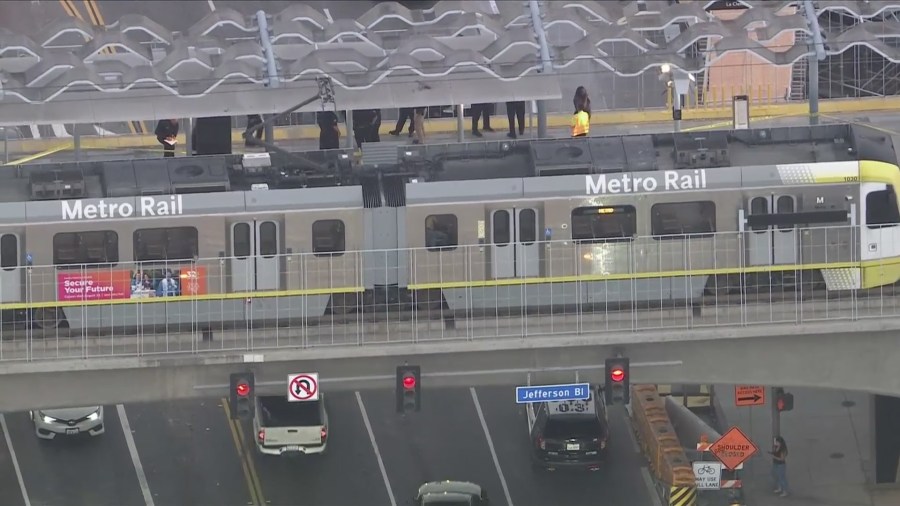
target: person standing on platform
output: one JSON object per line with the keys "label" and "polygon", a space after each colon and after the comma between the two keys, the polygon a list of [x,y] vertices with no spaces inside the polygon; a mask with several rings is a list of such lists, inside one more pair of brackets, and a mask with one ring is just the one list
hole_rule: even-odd
{"label": "person standing on platform", "polygon": [[331,111],[321,111],[317,113],[317,123],[320,129],[319,146],[319,150],[334,149],[340,148],[340,137],[339,120],[337,114]]}
{"label": "person standing on platform", "polygon": [[403,129],[406,124],[407,120],[409,120],[410,124],[408,133],[409,137],[413,137],[415,129],[414,114],[414,108],[399,108],[399,116],[395,126],[395,129],[389,132],[391,136],[399,136],[402,132]]}
{"label": "person standing on platform", "polygon": [[584,137],[588,135],[590,130],[591,102],[587,92],[583,86],[579,86],[576,91],[573,99],[573,103],[575,111],[572,120],[572,128],[571,126],[572,137]]}
{"label": "person standing on platform", "polygon": [[526,105],[524,101],[513,101],[509,102],[506,102],[506,107],[509,125],[509,132],[507,136],[513,139],[517,139],[515,124],[516,119],[518,122],[518,135],[524,135],[524,122]]}
{"label": "person standing on platform", "polygon": [[[263,120],[261,116],[257,114],[252,115],[247,115],[247,131],[258,125],[262,124]],[[262,140],[263,134],[265,129],[261,128],[255,132],[254,136],[258,141]],[[252,143],[249,139],[245,139],[245,147],[251,147],[257,145]]]}
{"label": "person standing on platform", "polygon": [[175,157],[175,151],[176,139],[179,132],[179,125],[177,119],[165,119],[159,121],[154,132],[159,143],[163,146],[164,152],[164,157]]}
{"label": "person standing on platform", "polygon": [[490,125],[490,117],[492,112],[493,104],[487,103],[483,103],[479,104],[472,104],[471,108],[472,128],[472,134],[477,137],[482,137],[482,135],[478,128],[478,121],[480,117],[483,118],[483,130],[487,132],[494,132]]}
{"label": "person standing on platform", "polygon": [[417,107],[415,110],[413,125],[414,123],[414,134],[415,136],[413,144],[425,144],[425,136],[424,121],[427,108],[425,107]]}
{"label": "person standing on platform", "polygon": [[382,119],[380,109],[372,109],[371,112],[373,116],[371,127],[369,130],[369,134],[367,135],[366,142],[380,142],[380,128],[382,123]]}

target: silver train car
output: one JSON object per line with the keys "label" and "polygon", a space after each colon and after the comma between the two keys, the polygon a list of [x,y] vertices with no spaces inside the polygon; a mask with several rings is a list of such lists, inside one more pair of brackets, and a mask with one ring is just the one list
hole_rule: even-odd
{"label": "silver train car", "polygon": [[81,329],[165,325],[197,326],[310,319],[332,314],[366,312],[385,304],[413,310],[440,308],[467,314],[489,309],[692,300],[776,282],[781,285],[809,283],[823,290],[867,289],[900,281],[900,209],[896,195],[900,174],[890,136],[848,124],[813,127],[487,143],[465,150],[452,146],[399,146],[397,164],[373,163],[342,151],[303,154],[303,164],[269,155],[204,157],[20,166],[0,183],[0,306],[6,322]]}

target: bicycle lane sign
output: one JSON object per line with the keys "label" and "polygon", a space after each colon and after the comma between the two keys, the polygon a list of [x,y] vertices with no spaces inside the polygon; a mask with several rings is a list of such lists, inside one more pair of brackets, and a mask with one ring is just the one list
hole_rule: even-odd
{"label": "bicycle lane sign", "polygon": [[697,490],[720,490],[721,486],[721,478],[723,466],[722,462],[712,461],[697,461],[692,463],[693,471],[696,483]]}

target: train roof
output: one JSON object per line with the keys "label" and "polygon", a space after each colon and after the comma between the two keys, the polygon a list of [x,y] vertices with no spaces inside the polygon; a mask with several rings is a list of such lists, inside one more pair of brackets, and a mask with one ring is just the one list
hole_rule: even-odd
{"label": "train roof", "polygon": [[[272,211],[280,209],[396,206],[406,204],[406,182],[455,182],[491,179],[496,180],[550,176],[621,173],[651,173],[662,171],[850,161],[862,159],[898,163],[890,134],[860,125],[837,124],[806,127],[784,127],[595,137],[572,139],[501,141],[415,146],[386,143],[364,144],[361,157],[350,150],[331,150],[290,154],[282,153],[139,159],[22,165],[0,174],[0,222],[60,220],[60,205],[53,202],[83,199],[103,199],[141,206],[140,198],[190,194],[178,199],[187,214],[222,212],[239,208],[246,211]],[[264,197],[253,189],[269,188]],[[489,182],[478,184],[490,193]]]}

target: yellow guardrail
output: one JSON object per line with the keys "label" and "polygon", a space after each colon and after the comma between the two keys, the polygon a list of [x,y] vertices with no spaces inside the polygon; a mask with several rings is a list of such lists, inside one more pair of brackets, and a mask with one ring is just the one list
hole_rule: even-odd
{"label": "yellow guardrail", "polygon": [[631,392],[632,409],[631,413],[633,424],[641,449],[648,461],[651,472],[658,482],[667,487],[669,505],[686,506],[694,506],[696,502],[695,480],[692,468],[667,414],[663,398],[659,394],[655,385],[633,385]]}

